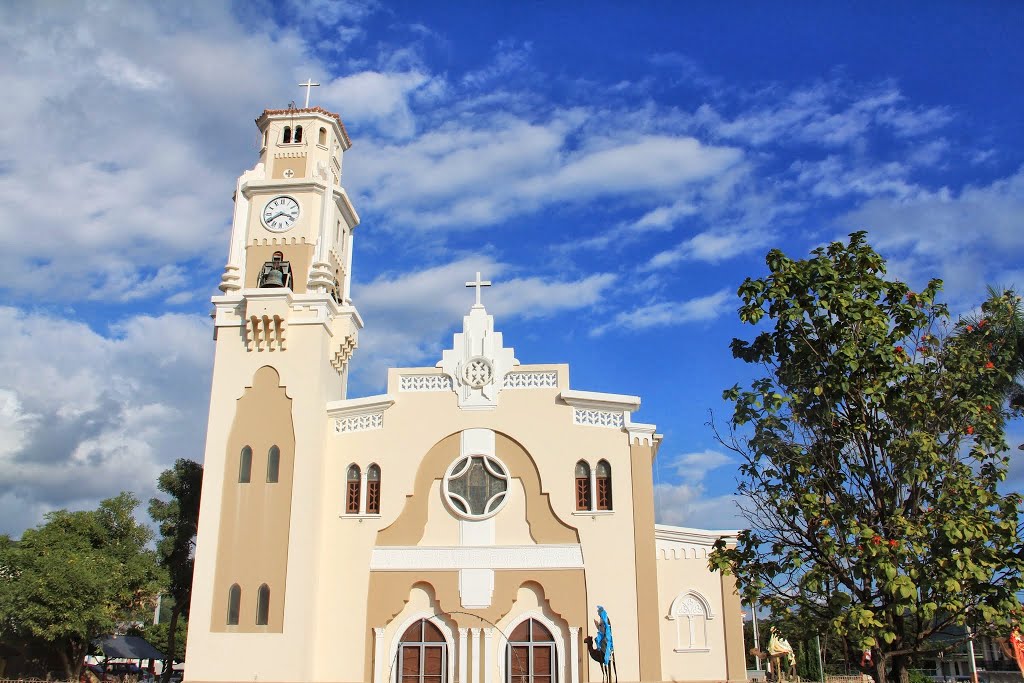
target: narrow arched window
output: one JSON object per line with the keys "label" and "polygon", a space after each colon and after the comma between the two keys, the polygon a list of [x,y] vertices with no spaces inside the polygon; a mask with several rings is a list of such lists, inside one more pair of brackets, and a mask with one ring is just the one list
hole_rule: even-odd
{"label": "narrow arched window", "polygon": [[285,126],[283,133],[282,142],[287,144],[292,142],[292,134],[291,127]]}
{"label": "narrow arched window", "polygon": [[226,625],[239,625],[239,616],[241,596],[241,589],[238,584],[234,584],[229,588],[228,595],[227,618]]}
{"label": "narrow arched window", "polygon": [[428,620],[422,619],[410,625],[400,639],[398,656],[399,678],[400,683],[441,683],[447,680],[447,670],[448,650],[447,641],[439,628]]}
{"label": "narrow arched window", "polygon": [[381,472],[379,467],[374,464],[369,467],[367,471],[366,512],[369,514],[380,514],[380,498]]}
{"label": "narrow arched window", "polygon": [[302,140],[302,126],[296,126],[295,130],[294,141],[296,143],[300,143]]}
{"label": "narrow arched window", "polygon": [[540,621],[530,618],[519,624],[509,637],[506,652],[506,683],[551,683],[557,679],[556,647],[553,635]]}
{"label": "narrow arched window", "polygon": [[325,128],[321,127],[319,130],[318,139],[318,144],[323,145],[321,146],[326,146],[327,140],[327,132]]}
{"label": "narrow arched window", "polygon": [[357,465],[353,464],[348,468],[347,475],[346,506],[346,514],[358,514],[360,510],[360,484],[361,474],[360,469]]}
{"label": "narrow arched window", "polygon": [[238,478],[238,483],[250,483],[251,479],[252,453],[252,448],[247,445],[241,450]]}
{"label": "narrow arched window", "polygon": [[266,130],[263,135],[263,147],[266,147],[268,142],[268,133]]}
{"label": "narrow arched window", "polygon": [[262,584],[258,590],[256,617],[256,625],[267,625],[268,623],[270,596],[270,590],[268,584]]}
{"label": "narrow arched window", "polygon": [[598,463],[595,469],[596,479],[596,500],[597,504],[596,509],[601,510],[612,510],[612,491],[611,468],[607,461],[601,459]]}
{"label": "narrow arched window", "polygon": [[575,465],[575,485],[576,507],[576,511],[589,511],[591,508],[591,473],[589,464],[582,460]]}
{"label": "narrow arched window", "polygon": [[268,483],[277,483],[279,480],[280,458],[280,449],[275,445],[269,449],[268,454],[266,481]]}

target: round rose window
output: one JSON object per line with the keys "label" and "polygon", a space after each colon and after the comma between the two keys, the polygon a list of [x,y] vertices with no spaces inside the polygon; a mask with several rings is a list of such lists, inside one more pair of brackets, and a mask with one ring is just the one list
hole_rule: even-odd
{"label": "round rose window", "polygon": [[492,456],[476,455],[467,455],[458,459],[449,466],[443,481],[443,493],[450,508],[459,516],[469,519],[485,519],[497,513],[506,501],[509,479],[506,468],[498,459]]}

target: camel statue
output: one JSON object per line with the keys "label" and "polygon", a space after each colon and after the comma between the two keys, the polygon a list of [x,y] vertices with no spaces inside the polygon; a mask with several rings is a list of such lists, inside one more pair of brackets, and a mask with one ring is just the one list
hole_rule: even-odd
{"label": "camel statue", "polygon": [[594,644],[594,638],[588,635],[584,640],[590,657],[596,662],[600,664],[602,671],[602,679],[603,683],[611,683],[611,670],[614,670],[615,678],[615,683],[617,683],[617,670],[614,666],[614,655],[612,655],[612,662],[610,666],[604,662],[604,652]]}
{"label": "camel statue", "polygon": [[783,654],[772,655],[756,648],[751,648],[748,653],[762,661],[767,661],[768,664],[766,677],[768,681],[796,680],[796,676],[795,663],[791,663],[788,667],[784,666],[783,660],[787,657]]}
{"label": "camel statue", "polygon": [[781,637],[776,628],[772,626],[767,652],[762,651],[751,647],[750,654],[762,660],[768,660],[768,680],[780,683],[789,680],[799,680],[796,674],[796,662],[793,647],[786,639]]}
{"label": "camel statue", "polygon": [[597,628],[596,639],[588,635],[584,640],[591,658],[601,664],[603,683],[612,683],[612,678],[614,673],[614,683],[618,683],[617,670],[614,653],[614,644],[610,619],[604,607],[597,605],[598,619],[594,621]]}

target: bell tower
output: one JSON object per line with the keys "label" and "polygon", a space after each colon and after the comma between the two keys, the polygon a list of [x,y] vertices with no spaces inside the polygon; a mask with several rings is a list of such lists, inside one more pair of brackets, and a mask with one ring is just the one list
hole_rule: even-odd
{"label": "bell tower", "polygon": [[315,572],[323,530],[325,448],[329,437],[326,404],[346,398],[349,365],[363,323],[351,299],[353,234],[360,220],[341,182],[344,155],[352,143],[338,115],[317,106],[292,108],[265,110],[256,120],[261,142],[257,163],[237,179],[227,262],[213,304],[215,350],[188,647],[189,656],[199,664],[189,670],[190,679],[200,681],[239,680],[218,662],[245,662],[246,680],[311,681],[313,631],[318,577]]}
{"label": "bell tower", "polygon": [[351,278],[353,233],[360,220],[341,183],[343,156],[352,143],[338,115],[317,107],[265,110],[257,120],[261,142],[258,164],[241,175],[235,189],[235,207],[228,261],[219,287],[225,296],[216,298],[218,327],[240,311],[233,303],[240,297],[244,303],[245,341],[248,351],[286,351],[290,324],[296,322],[279,304],[286,300],[316,303],[328,317],[336,344],[330,359],[340,377],[341,387],[338,398],[344,398],[349,358],[356,345],[356,332],[363,325],[351,301]]}

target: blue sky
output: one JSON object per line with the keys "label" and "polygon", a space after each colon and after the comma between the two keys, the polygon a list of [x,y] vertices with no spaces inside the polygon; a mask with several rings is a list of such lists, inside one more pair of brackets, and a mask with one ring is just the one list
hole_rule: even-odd
{"label": "blue sky", "polygon": [[[915,284],[941,276],[954,311],[970,311],[990,283],[1024,288],[1024,5],[1007,2],[874,3],[366,2],[111,2],[6,4],[0,7],[0,74],[6,107],[0,135],[0,228],[6,245],[0,373],[0,532],[18,534],[52,508],[84,507],[126,488],[148,499],[158,473],[179,457],[201,458],[212,353],[209,300],[225,263],[234,179],[256,162],[256,115],[303,98],[300,81],[319,80],[310,102],[340,113],[355,144],[345,157],[344,183],[361,215],[354,266],[354,299],[367,324],[353,363],[352,396],[381,392],[388,365],[434,365],[473,298],[463,284],[478,270],[495,283],[483,300],[522,363],[568,362],[573,388],[642,395],[638,420],[656,423],[665,436],[657,467],[659,520],[688,526],[733,527],[735,462],[716,444],[705,422],[729,415],[720,391],[751,375],[727,350],[733,336],[751,334],[737,324],[735,290],[744,277],[764,274],[764,253],[776,246],[795,256],[861,227],[890,262],[890,273]],[[1024,470],[1015,461],[1008,486],[1022,489]]]}

